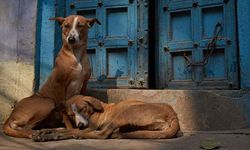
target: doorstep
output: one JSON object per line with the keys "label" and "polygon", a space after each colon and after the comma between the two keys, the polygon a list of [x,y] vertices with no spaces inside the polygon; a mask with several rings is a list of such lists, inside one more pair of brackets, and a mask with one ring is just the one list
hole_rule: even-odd
{"label": "doorstep", "polygon": [[122,100],[129,99],[138,99],[147,102],[163,103],[167,103],[171,105],[177,113],[182,131],[206,131],[225,130],[229,130],[245,128],[250,126],[250,91],[244,90],[155,90],[133,89],[90,89],[88,91],[89,95],[96,97],[104,101],[109,103],[114,102],[118,102]]}

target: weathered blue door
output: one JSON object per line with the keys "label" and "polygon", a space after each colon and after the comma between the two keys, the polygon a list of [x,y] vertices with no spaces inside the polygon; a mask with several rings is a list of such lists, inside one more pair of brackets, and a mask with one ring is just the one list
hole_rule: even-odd
{"label": "weathered blue door", "polygon": [[159,18],[159,57],[158,86],[161,88],[176,88],[199,89],[227,89],[238,88],[237,67],[236,27],[235,26],[235,0],[159,0],[158,6]]}
{"label": "weathered blue door", "polygon": [[[143,5],[134,0],[66,0],[66,15],[76,14],[84,16],[88,18],[97,18],[103,25],[95,25],[89,30],[88,51],[92,68],[92,75],[88,85],[93,88],[103,88],[119,87],[134,88],[147,87],[147,64],[140,63],[147,61],[147,46],[145,48],[147,36],[147,20],[143,20],[143,16],[147,16],[147,9],[146,0]],[[138,37],[141,37],[141,43],[138,43]],[[139,58],[141,51],[143,51],[143,56]],[[141,12],[142,18],[138,18],[139,13]]]}

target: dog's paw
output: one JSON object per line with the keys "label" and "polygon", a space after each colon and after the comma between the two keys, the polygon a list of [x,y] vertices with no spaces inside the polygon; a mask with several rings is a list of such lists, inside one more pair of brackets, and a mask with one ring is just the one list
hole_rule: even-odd
{"label": "dog's paw", "polygon": [[121,135],[119,131],[115,131],[117,132],[113,132],[110,136],[109,138],[114,139],[121,139]]}
{"label": "dog's paw", "polygon": [[36,142],[43,142],[43,138],[41,137],[39,133],[33,133],[32,136],[32,140]]}
{"label": "dog's paw", "polygon": [[33,134],[32,136],[32,140],[36,142],[40,142],[53,141],[61,140],[60,136],[56,134],[47,134],[41,133],[43,134]]}

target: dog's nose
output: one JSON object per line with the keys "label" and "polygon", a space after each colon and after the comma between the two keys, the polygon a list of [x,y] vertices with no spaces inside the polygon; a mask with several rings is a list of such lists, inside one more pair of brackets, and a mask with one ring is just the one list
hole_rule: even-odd
{"label": "dog's nose", "polygon": [[69,43],[73,44],[74,42],[75,44],[75,40],[76,41],[74,36],[70,36],[68,39]]}
{"label": "dog's nose", "polygon": [[85,127],[84,123],[80,122],[78,125],[79,130],[80,129],[84,129]]}

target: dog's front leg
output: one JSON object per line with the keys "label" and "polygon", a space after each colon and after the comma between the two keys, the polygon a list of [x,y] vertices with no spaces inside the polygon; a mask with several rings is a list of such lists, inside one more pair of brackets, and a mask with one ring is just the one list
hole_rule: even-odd
{"label": "dog's front leg", "polygon": [[65,112],[62,112],[63,119],[63,123],[64,123],[66,128],[69,129],[73,129],[74,128],[68,116]]}
{"label": "dog's front leg", "polygon": [[81,94],[83,95],[87,95],[87,84],[88,80],[84,80],[83,83],[81,90]]}
{"label": "dog's front leg", "polygon": [[122,137],[119,129],[116,129],[116,131],[115,129],[109,137],[111,139],[121,139],[121,137]]}
{"label": "dog's front leg", "polygon": [[110,137],[110,136],[116,128],[117,127],[113,125],[115,124],[110,123],[110,124],[105,126],[104,128],[100,130],[96,130],[88,132],[84,131],[85,130],[78,132],[80,133],[77,133],[78,138],[81,139],[106,139]]}
{"label": "dog's front leg", "polygon": [[59,128],[57,129],[46,129],[38,130],[34,133],[33,133],[32,137],[33,141],[37,142],[54,141],[60,140],[73,139],[78,139],[82,137],[82,139],[85,139],[93,136],[88,136],[91,134],[87,134],[93,131],[93,129],[89,128],[83,129],[85,130],[73,129],[63,129]]}
{"label": "dog's front leg", "polygon": [[54,141],[61,140],[72,139],[77,138],[78,129],[69,129],[71,130],[65,129],[42,129],[44,130],[39,130],[35,133],[33,133],[32,137],[33,141],[37,142]]}

